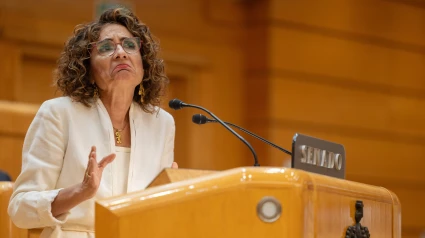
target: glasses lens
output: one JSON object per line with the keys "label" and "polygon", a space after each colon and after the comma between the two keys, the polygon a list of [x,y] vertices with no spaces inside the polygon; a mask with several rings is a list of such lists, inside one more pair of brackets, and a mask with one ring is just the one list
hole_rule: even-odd
{"label": "glasses lens", "polygon": [[137,37],[133,37],[135,38],[127,38],[122,41],[122,46],[124,50],[128,53],[133,53],[137,52],[140,48],[140,39]]}
{"label": "glasses lens", "polygon": [[97,43],[96,44],[97,49],[100,55],[104,56],[112,54],[115,50],[115,45],[111,40],[107,39],[108,40],[104,40]]}

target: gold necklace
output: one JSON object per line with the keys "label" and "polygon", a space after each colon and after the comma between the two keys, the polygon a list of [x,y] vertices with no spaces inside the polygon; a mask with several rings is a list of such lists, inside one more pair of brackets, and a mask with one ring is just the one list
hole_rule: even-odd
{"label": "gold necklace", "polygon": [[121,144],[122,143],[121,138],[121,132],[126,128],[127,124],[125,124],[124,128],[120,130],[119,130],[114,127],[113,128],[115,131],[115,136],[116,142],[117,144]]}

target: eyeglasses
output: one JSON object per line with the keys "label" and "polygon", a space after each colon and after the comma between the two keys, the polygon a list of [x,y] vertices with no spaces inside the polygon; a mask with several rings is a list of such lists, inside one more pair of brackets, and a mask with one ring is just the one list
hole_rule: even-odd
{"label": "eyeglasses", "polygon": [[139,37],[134,37],[130,38],[124,38],[121,43],[116,43],[112,40],[111,39],[107,39],[89,44],[89,47],[95,47],[100,56],[110,56],[114,54],[116,50],[118,44],[121,45],[125,52],[129,54],[131,54],[135,53],[139,51],[141,47],[141,41]]}

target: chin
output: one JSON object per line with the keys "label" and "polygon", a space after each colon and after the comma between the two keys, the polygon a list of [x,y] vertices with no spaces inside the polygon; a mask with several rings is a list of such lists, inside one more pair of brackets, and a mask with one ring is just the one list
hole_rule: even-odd
{"label": "chin", "polygon": [[121,73],[117,75],[114,78],[114,80],[119,81],[137,81],[134,79],[134,75]]}

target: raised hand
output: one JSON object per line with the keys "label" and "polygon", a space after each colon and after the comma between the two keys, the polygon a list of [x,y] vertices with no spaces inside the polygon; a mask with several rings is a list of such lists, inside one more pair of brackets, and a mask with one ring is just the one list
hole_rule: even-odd
{"label": "raised hand", "polygon": [[86,169],[84,178],[82,184],[82,189],[84,193],[87,197],[88,199],[94,197],[99,187],[103,172],[104,168],[115,159],[115,154],[111,154],[105,157],[98,163],[96,159],[96,147],[92,146],[89,156],[87,168]]}
{"label": "raised hand", "polygon": [[102,176],[103,170],[105,167],[115,159],[115,154],[111,154],[105,157],[98,163],[96,159],[96,148],[97,147],[93,146],[90,152],[88,161],[88,165],[86,169],[84,178],[82,183],[78,183],[72,186],[60,190],[58,194],[52,203],[51,213],[55,217],[69,211],[71,209],[81,203],[95,196],[96,193],[99,187]]}

